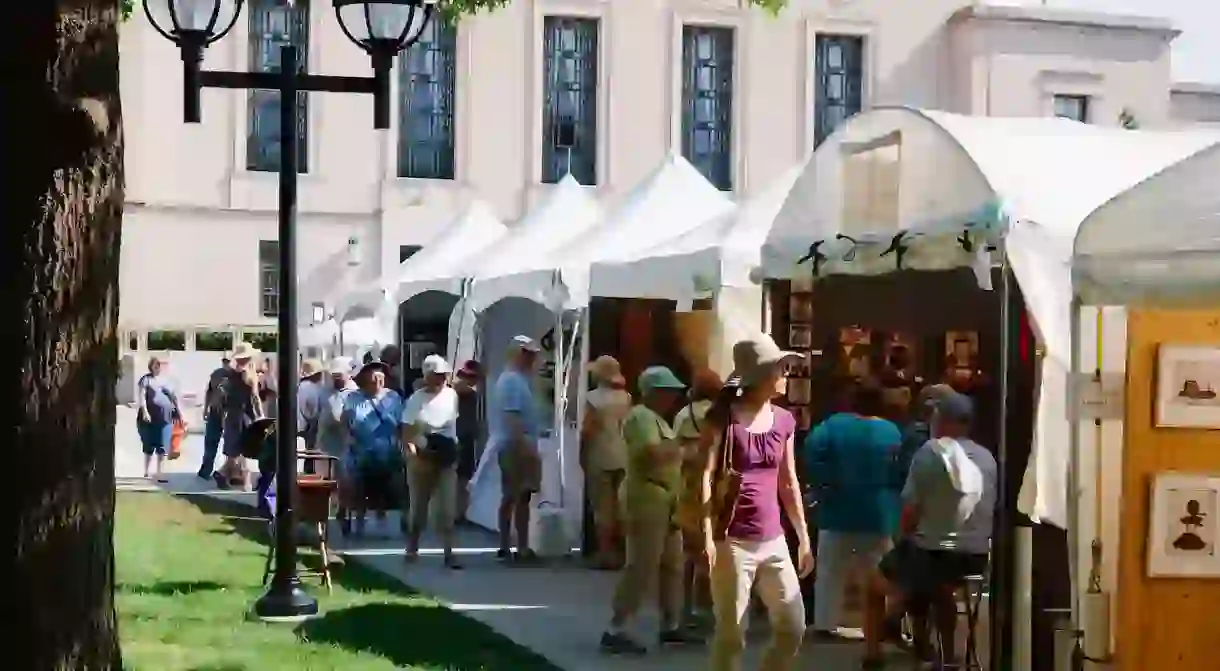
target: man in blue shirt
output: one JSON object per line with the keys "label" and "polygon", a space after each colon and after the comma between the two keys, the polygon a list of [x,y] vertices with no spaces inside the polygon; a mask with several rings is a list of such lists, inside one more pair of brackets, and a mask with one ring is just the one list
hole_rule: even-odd
{"label": "man in blue shirt", "polygon": [[850,412],[835,413],[810,432],[805,444],[808,481],[813,483],[818,495],[818,506],[815,512],[818,524],[817,570],[815,585],[813,636],[825,640],[837,640],[845,583],[854,563],[857,575],[875,567],[887,549],[896,530],[900,511],[897,459],[902,437],[896,425],[880,416],[883,411],[883,392],[878,386],[866,382],[854,390]]}
{"label": "man in blue shirt", "polygon": [[515,524],[517,540],[517,561],[532,561],[537,558],[529,544],[530,507],[533,494],[541,488],[541,461],[538,449],[540,430],[539,410],[534,394],[533,383],[539,346],[529,336],[519,335],[512,340],[505,369],[496,380],[489,399],[489,437],[487,451],[496,456],[501,475],[501,500],[498,513],[500,544],[498,555],[500,559],[512,559],[511,536]]}

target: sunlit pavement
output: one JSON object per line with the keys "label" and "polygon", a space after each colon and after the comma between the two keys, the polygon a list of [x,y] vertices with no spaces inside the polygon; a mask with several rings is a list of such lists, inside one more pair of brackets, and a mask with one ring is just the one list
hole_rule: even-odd
{"label": "sunlit pavement", "polygon": [[[343,539],[335,522],[330,531],[336,550],[349,560],[364,563],[444,602],[571,671],[604,671],[627,669],[706,670],[708,653],[702,646],[679,649],[655,649],[644,658],[620,658],[601,655],[596,644],[607,623],[616,574],[583,569],[575,559],[535,568],[506,568],[495,559],[495,535],[480,529],[460,528],[457,549],[465,570],[455,571],[444,568],[436,538],[426,538],[418,563],[406,564],[397,515],[392,513],[380,529],[372,528],[361,540]],[[255,503],[252,494],[216,490],[211,482],[196,478],[203,452],[203,435],[188,432],[180,458],[165,462],[166,484],[142,479],[142,456],[136,431],[134,410],[120,405],[116,430],[115,476],[120,489],[158,488],[174,493],[200,493]],[[858,644],[806,644],[799,668],[844,671],[858,668],[860,651]],[[759,622],[750,636],[745,668],[754,668],[765,642],[766,622]],[[642,614],[634,628],[642,642],[654,643],[659,620],[652,611]]]}

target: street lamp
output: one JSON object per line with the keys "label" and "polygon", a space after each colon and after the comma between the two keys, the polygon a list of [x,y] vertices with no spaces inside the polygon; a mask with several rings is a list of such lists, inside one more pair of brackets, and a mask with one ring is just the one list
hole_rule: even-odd
{"label": "street lamp", "polygon": [[416,42],[433,14],[436,0],[332,0],[342,32],[372,58],[373,77],[324,76],[298,72],[299,49],[291,44],[280,47],[280,70],[273,72],[202,71],[203,49],[225,36],[237,22],[244,0],[143,0],[144,11],[153,28],[180,48],[184,74],[183,111],[185,123],[201,122],[200,95],[202,88],[259,89],[279,91],[281,144],[280,148],[278,222],[280,263],[279,276],[277,444],[275,550],[275,572],[267,592],[254,605],[255,614],[267,621],[295,621],[318,614],[318,603],[304,591],[296,571],[295,518],[293,508],[296,480],[296,402],[297,374],[295,217],[297,205],[298,91],[372,94],[374,98],[374,129],[388,129],[390,118],[390,77],[394,56]]}

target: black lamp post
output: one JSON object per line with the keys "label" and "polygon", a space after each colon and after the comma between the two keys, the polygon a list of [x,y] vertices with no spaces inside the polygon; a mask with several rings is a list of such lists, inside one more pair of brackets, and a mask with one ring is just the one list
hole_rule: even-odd
{"label": "black lamp post", "polygon": [[180,47],[184,75],[183,110],[185,123],[198,123],[201,118],[200,94],[202,87],[280,91],[280,146],[278,231],[280,244],[278,339],[278,378],[276,535],[275,570],[269,589],[254,605],[255,614],[267,621],[295,621],[318,614],[318,603],[303,590],[296,569],[295,522],[293,503],[296,479],[296,403],[297,373],[295,217],[297,205],[298,91],[363,93],[374,95],[374,129],[388,129],[390,118],[390,77],[394,57],[417,40],[432,15],[436,0],[332,0],[339,23],[346,36],[372,57],[373,77],[321,76],[298,72],[299,54],[296,45],[281,46],[279,72],[237,72],[201,70],[204,48],[228,34],[240,16],[243,0],[143,0],[144,12],[156,31]]}

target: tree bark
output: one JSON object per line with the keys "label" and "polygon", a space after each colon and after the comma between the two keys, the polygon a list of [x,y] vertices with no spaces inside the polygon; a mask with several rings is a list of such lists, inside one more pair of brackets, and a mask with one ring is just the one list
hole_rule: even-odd
{"label": "tree bark", "polygon": [[119,252],[123,195],[123,142],[119,91],[118,0],[21,0],[6,7],[6,41],[11,54],[5,76],[7,190],[0,202],[6,239],[5,348],[0,355],[10,387],[11,416],[9,488],[15,525],[14,569],[5,579],[13,599],[8,663],[14,668],[36,671],[121,670],[113,595],[114,432],[118,359],[117,339]]}

